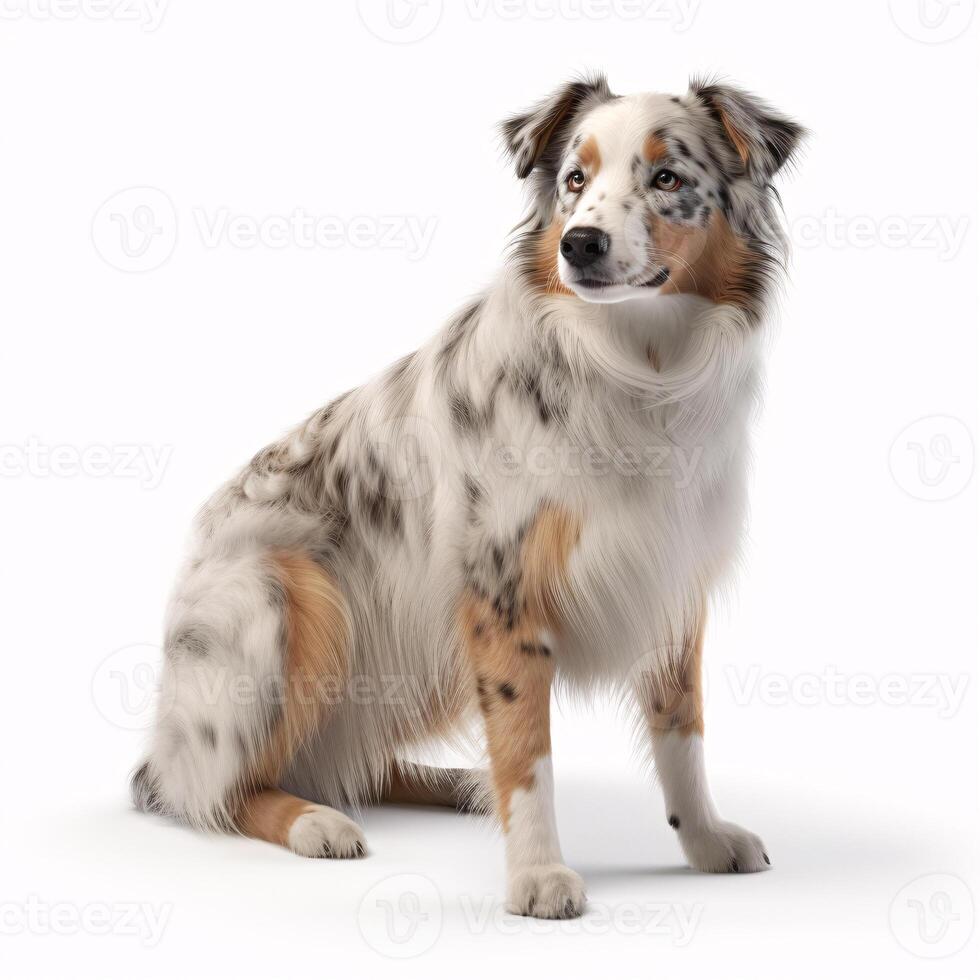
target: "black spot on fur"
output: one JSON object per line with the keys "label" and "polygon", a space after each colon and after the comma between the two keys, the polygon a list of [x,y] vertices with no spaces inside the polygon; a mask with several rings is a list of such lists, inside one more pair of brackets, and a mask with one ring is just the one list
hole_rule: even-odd
{"label": "black spot on fur", "polygon": [[137,809],[147,812],[161,813],[164,809],[155,778],[150,771],[149,762],[144,762],[136,771],[131,778],[130,787],[131,798]]}
{"label": "black spot on fur", "polygon": [[199,732],[202,740],[210,749],[214,750],[217,746],[217,732],[213,724],[209,722],[201,722],[198,727]]}
{"label": "black spot on fur", "polygon": [[472,505],[477,504],[482,499],[483,493],[481,488],[475,480],[467,474],[464,477],[464,487],[468,502]]}
{"label": "black spot on fur", "polygon": [[456,319],[449,328],[443,345],[436,355],[436,376],[441,380],[445,380],[450,373],[459,351],[462,345],[470,333],[475,320],[482,308],[483,302],[482,298],[471,303]]}
{"label": "black spot on fur", "polygon": [[211,636],[208,628],[201,626],[187,626],[178,632],[167,645],[167,656],[172,656],[179,651],[185,651],[194,657],[203,658],[208,654],[211,643]]}
{"label": "black spot on fur", "polygon": [[680,824],[679,818],[675,815],[669,815],[668,822],[670,827],[676,830],[679,828]]}
{"label": "black spot on fur", "polygon": [[517,692],[511,684],[505,682],[500,684],[498,688],[499,692],[504,699],[511,702],[517,699]]}
{"label": "black spot on fur", "polygon": [[550,656],[551,652],[549,648],[543,644],[535,644],[528,641],[522,641],[520,644],[520,651],[525,654],[531,656],[535,655],[546,656]]}

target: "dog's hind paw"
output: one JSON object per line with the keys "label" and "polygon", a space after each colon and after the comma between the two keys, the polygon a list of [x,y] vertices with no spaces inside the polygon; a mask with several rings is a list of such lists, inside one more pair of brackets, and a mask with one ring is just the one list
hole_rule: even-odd
{"label": "dog's hind paw", "polygon": [[289,829],[287,842],[290,849],[303,856],[317,858],[334,858],[341,859],[362,857],[367,851],[363,833],[359,826],[345,815],[329,807],[315,804],[311,809],[296,818]]}

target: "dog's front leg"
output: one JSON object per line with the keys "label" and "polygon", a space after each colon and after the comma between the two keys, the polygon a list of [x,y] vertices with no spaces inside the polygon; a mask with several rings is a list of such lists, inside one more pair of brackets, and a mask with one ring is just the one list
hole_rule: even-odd
{"label": "dog's front leg", "polygon": [[487,604],[473,604],[467,617],[467,646],[486,729],[495,806],[505,835],[508,884],[508,912],[542,918],[568,918],[580,915],[586,903],[582,878],[564,865],[558,839],[554,808],[550,732],[550,696],[555,667],[547,636],[525,624],[506,625]]}
{"label": "dog's front leg", "polygon": [[701,670],[704,618],[700,615],[678,648],[665,649],[657,658],[657,663],[639,673],[637,695],[644,712],[652,743],[654,760],[665,798],[668,822],[678,835],[685,855],[693,868],[708,872],[751,872],[765,870],[771,863],[760,837],[722,818],[716,808],[709,789],[704,760],[703,743],[704,730]]}

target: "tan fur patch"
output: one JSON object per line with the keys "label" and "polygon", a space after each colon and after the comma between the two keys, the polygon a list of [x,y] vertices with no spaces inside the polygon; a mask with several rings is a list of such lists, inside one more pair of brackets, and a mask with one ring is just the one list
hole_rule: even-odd
{"label": "tan fur patch", "polygon": [[282,552],[271,556],[285,594],[286,657],[283,713],[253,774],[251,782],[258,787],[275,785],[281,773],[305,740],[309,738],[334,704],[349,675],[350,626],[345,603],[334,580],[308,556]]}
{"label": "tan fur patch", "polygon": [[585,141],[580,148],[578,152],[578,157],[582,167],[588,171],[590,175],[595,176],[601,167],[602,161],[598,143],[595,136],[590,136]]}
{"label": "tan fur patch", "polygon": [[391,769],[387,788],[379,801],[389,803],[454,807],[458,809],[468,809],[473,781],[473,777],[468,770],[457,768],[442,768],[405,762],[400,762]]}
{"label": "tan fur patch", "polygon": [[643,673],[640,680],[640,698],[646,719],[654,735],[676,732],[685,735],[704,734],[702,674],[702,660],[705,617],[702,613],[693,624],[676,650],[671,650],[672,658],[669,664]]}
{"label": "tan fur patch", "polygon": [[237,823],[240,831],[248,836],[287,847],[289,831],[297,818],[316,809],[312,803],[276,789],[260,791],[246,799],[240,809]]}
{"label": "tan fur patch", "polygon": [[668,148],[662,139],[653,132],[646,137],[643,147],[643,158],[652,163],[662,159],[668,156]]}
{"label": "tan fur patch", "polygon": [[573,295],[572,291],[561,282],[558,271],[558,250],[562,234],[562,224],[556,220],[550,227],[539,234],[534,246],[534,257],[530,275],[531,285],[542,293],[556,295]]}
{"label": "tan fur patch", "polygon": [[570,554],[580,537],[581,521],[556,506],[543,508],[525,537],[521,552],[520,612],[511,629],[488,599],[468,595],[461,607],[461,624],[485,722],[491,761],[491,774],[501,822],[506,832],[509,823],[511,798],[515,790],[533,787],[533,766],[537,759],[550,754],[550,693],[554,670],[552,654],[542,643],[542,630],[560,632],[560,612]]}
{"label": "tan fur patch", "polygon": [[747,141],[735,126],[731,122],[727,114],[723,111],[719,109],[719,114],[726,133],[740,157],[743,165],[747,165],[749,160],[749,149]]}
{"label": "tan fur patch", "polygon": [[662,289],[664,293],[691,293],[700,295],[716,303],[726,303],[747,307],[753,302],[748,278],[757,260],[743,239],[736,235],[725,217],[715,211],[706,229],[675,225],[658,216],[651,221],[651,236],[654,253],[660,261],[671,269],[671,277]]}

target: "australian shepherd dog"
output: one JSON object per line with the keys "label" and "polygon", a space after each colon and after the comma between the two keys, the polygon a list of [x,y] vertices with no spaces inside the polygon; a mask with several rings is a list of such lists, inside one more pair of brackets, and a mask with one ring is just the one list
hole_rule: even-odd
{"label": "australian shepherd dog", "polygon": [[[147,754],[131,780],[136,805],[202,828],[239,832],[314,858],[355,858],[368,852],[362,829],[342,810],[388,800],[492,809],[506,840],[507,908],[546,919],[577,916],[585,906],[584,881],[563,862],[554,813],[549,713],[553,688],[622,691],[633,705],[665,794],[666,815],[691,866],[706,872],[757,873],[771,864],[761,838],[718,814],[704,772],[701,665],[707,611],[736,559],[745,517],[748,432],[760,389],[763,328],[786,261],[774,176],[792,159],[804,130],[758,98],[730,85],[694,79],[685,95],[614,95],[602,76],[573,81],[501,126],[518,179],[527,182],[528,207],[498,277],[425,344],[366,384],[335,399],[256,456],[203,506],[167,615],[159,713]],[[488,765],[470,771],[421,765],[418,747],[481,721]]]}

